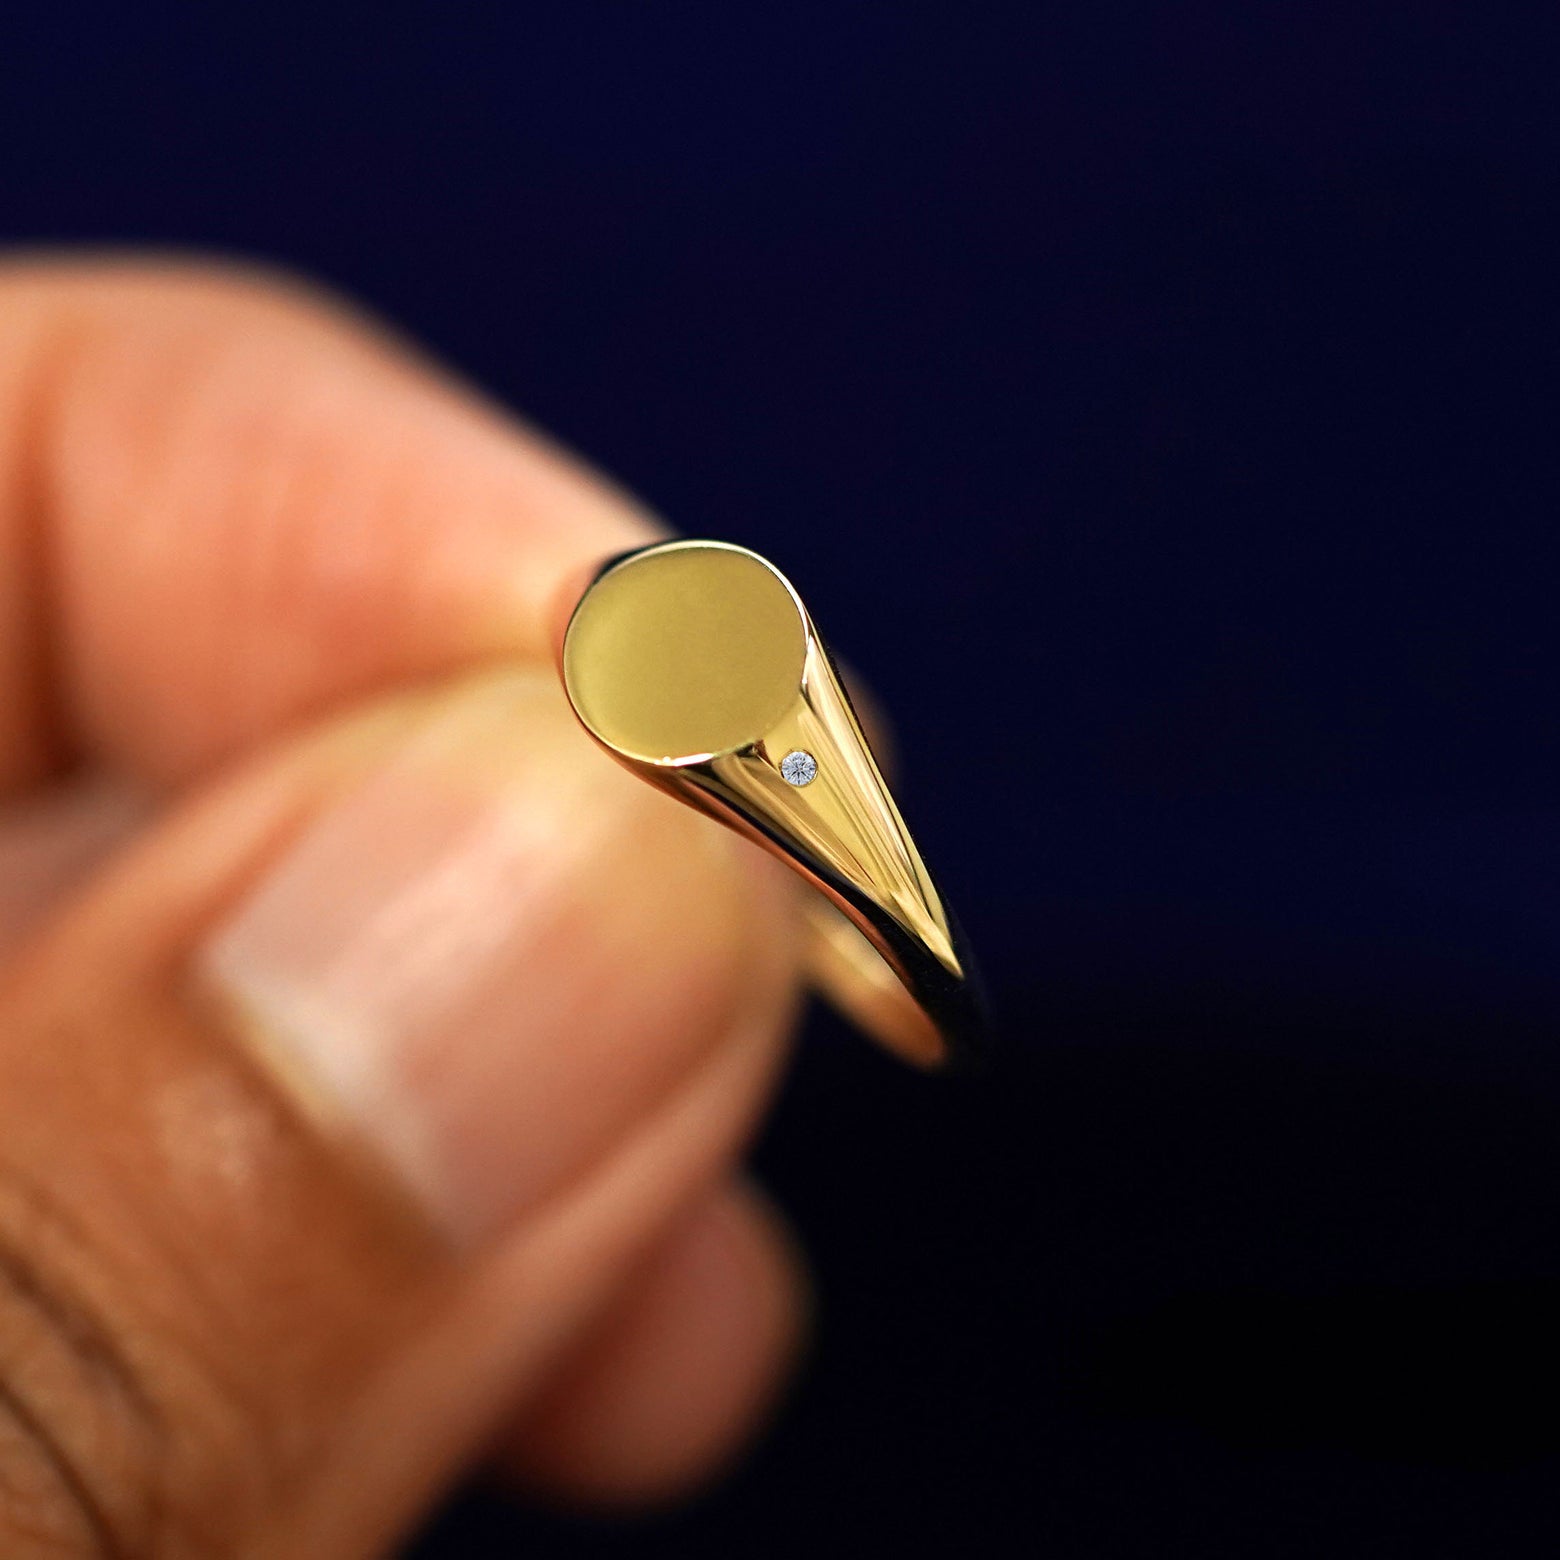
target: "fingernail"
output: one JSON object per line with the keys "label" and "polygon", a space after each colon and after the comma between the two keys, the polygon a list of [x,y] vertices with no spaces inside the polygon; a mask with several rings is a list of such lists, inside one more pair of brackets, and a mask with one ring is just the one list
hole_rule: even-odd
{"label": "fingernail", "polygon": [[454,1241],[467,1243],[499,1229],[587,1164],[735,1024],[746,970],[783,915],[783,895],[754,849],[623,772],[579,731],[551,674],[540,670],[485,678],[446,696],[380,767],[303,830],[205,946],[200,968],[245,1041],[288,1088],[330,1129],[362,1138],[392,1167]]}

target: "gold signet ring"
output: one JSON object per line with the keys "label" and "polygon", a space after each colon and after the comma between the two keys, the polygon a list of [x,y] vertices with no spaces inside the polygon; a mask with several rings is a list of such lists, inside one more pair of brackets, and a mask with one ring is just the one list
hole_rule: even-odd
{"label": "gold signet ring", "polygon": [[635,774],[746,835],[792,866],[820,892],[808,897],[809,975],[839,1009],[898,1054],[925,1067],[972,1060],[986,1027],[972,964],[961,934],[906,828],[823,641],[793,587],[773,565],[747,549],[714,541],[677,540],[618,556],[595,573],[568,621],[561,643],[561,672],[569,700],[588,733]]}

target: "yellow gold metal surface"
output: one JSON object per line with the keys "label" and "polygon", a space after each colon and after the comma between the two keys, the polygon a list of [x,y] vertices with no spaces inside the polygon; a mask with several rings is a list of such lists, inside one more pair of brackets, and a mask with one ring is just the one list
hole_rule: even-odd
{"label": "yellow gold metal surface", "polygon": [[[676,540],[629,554],[608,564],[581,597],[564,635],[561,657],[564,685],[582,723],[608,751],[640,775],[762,843],[802,873],[826,898],[810,910],[813,976],[843,1010],[898,1053],[924,1066],[971,1048],[981,1025],[966,954],[949,912],[899,814],[831,659],[804,606],[784,576],[758,554],[725,543]],[[811,755],[817,769],[809,781],[789,783],[780,769],[787,754]]]}
{"label": "yellow gold metal surface", "polygon": [[565,684],[584,724],[616,753],[648,762],[682,763],[740,749],[778,724],[794,701],[804,673],[808,637],[801,607],[766,564],[743,550],[675,545],[603,573],[579,603],[564,643]]}

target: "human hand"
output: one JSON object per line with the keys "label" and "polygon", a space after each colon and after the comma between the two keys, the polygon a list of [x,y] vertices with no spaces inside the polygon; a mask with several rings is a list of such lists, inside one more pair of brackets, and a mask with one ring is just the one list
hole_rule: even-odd
{"label": "human hand", "polygon": [[0,1550],[7,1555],[346,1556],[381,1552],[484,1454],[534,1488],[593,1501],[655,1500],[714,1470],[762,1409],[795,1343],[801,1288],[785,1233],[732,1167],[782,1056],[797,981],[788,875],[755,848],[622,773],[574,726],[548,648],[560,593],[584,565],[654,537],[656,527],[623,496],[339,308],[286,283],[176,266],[33,263],[0,270],[0,1128]]}

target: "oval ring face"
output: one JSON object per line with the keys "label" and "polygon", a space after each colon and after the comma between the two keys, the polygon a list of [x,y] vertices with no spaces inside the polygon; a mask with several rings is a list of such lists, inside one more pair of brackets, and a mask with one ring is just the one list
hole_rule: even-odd
{"label": "oval ring face", "polygon": [[625,756],[655,763],[689,762],[746,747],[767,735],[795,703],[801,690],[808,634],[800,606],[786,580],[762,559],[746,550],[717,543],[667,543],[633,555],[610,567],[586,592],[569,623],[563,646],[563,675],[569,697],[590,732]]}

